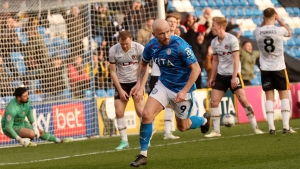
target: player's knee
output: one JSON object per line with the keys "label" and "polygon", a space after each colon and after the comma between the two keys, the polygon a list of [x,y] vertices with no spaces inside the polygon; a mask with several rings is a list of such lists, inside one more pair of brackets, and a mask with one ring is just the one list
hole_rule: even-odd
{"label": "player's knee", "polygon": [[43,136],[44,135],[44,131],[40,130],[39,129],[40,136]]}
{"label": "player's knee", "polygon": [[219,102],[212,100],[210,100],[210,106],[213,108],[215,108],[219,106]]}
{"label": "player's knee", "polygon": [[153,121],[153,117],[151,116],[154,116],[150,113],[152,112],[150,112],[146,109],[144,109],[142,113],[142,119],[143,123],[147,123],[145,124],[150,123]]}
{"label": "player's knee", "polygon": [[123,118],[124,116],[124,111],[116,110],[115,113],[116,113],[116,117],[119,118]]}
{"label": "player's knee", "polygon": [[242,106],[245,107],[248,105],[248,102],[245,96],[238,96],[238,99]]}
{"label": "player's knee", "polygon": [[34,131],[32,131],[28,133],[28,138],[33,139],[35,138],[35,134]]}

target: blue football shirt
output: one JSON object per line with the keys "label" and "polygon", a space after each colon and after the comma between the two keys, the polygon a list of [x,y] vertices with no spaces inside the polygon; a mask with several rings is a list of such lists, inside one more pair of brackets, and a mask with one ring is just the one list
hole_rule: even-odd
{"label": "blue football shirt", "polygon": [[[145,47],[143,53],[143,62],[150,62],[151,59],[157,64],[161,72],[159,79],[164,85],[166,87],[172,91],[178,93],[186,84],[189,78],[191,71],[189,66],[197,62],[197,60],[194,54],[190,45],[185,41],[181,38],[177,36],[171,36],[169,45],[161,46],[156,38],[153,38]],[[195,84],[191,87],[190,92],[196,90],[196,86]]]}

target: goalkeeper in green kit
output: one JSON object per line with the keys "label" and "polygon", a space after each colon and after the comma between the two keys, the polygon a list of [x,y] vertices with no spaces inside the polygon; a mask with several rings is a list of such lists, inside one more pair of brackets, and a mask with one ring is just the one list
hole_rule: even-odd
{"label": "goalkeeper in green kit", "polygon": [[[36,144],[30,141],[34,139],[34,137],[39,138],[43,140],[55,142],[56,143],[70,142],[73,140],[70,138],[66,138],[62,139],[58,138],[51,134],[40,129],[38,129],[37,124],[34,119],[31,108],[31,103],[29,100],[28,90],[24,87],[20,87],[15,90],[14,94],[15,98],[10,101],[5,110],[4,116],[2,117],[1,126],[4,134],[12,139],[16,139],[19,143],[25,147],[30,146],[36,146]],[[25,121],[26,116],[29,122]]]}

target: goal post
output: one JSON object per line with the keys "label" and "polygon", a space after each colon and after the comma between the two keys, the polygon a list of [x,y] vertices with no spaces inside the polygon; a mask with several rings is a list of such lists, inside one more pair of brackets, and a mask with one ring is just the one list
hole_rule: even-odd
{"label": "goal post", "polygon": [[[0,54],[0,119],[2,119],[7,105],[13,97],[13,91],[18,87],[23,86],[28,88],[34,116],[39,128],[50,133],[62,138],[66,137],[83,138],[116,134],[114,125],[112,125],[114,120],[111,114],[102,115],[106,108],[100,105],[103,101],[114,96],[114,87],[109,72],[108,52],[110,47],[117,43],[118,33],[123,30],[131,31],[135,41],[146,44],[151,35],[150,22],[146,22],[151,18],[164,18],[164,0],[68,0],[28,0],[24,1],[14,0],[9,0],[0,5],[0,42],[1,47]],[[9,138],[3,134],[2,123],[0,133],[0,147],[14,146],[19,144],[14,140]],[[35,139],[34,142],[44,142],[40,139]],[[110,111],[105,113],[115,113]]]}

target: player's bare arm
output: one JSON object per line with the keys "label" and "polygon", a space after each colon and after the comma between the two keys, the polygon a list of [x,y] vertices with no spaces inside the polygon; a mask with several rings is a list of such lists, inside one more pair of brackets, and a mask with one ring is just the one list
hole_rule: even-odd
{"label": "player's bare arm", "polygon": [[208,87],[212,87],[212,85],[215,79],[217,74],[217,70],[219,62],[217,54],[213,54],[212,69],[211,76],[208,82]]}
{"label": "player's bare arm", "polygon": [[239,55],[239,51],[234,51],[232,54],[232,55],[234,59],[233,74],[232,73],[231,85],[234,90],[235,86],[236,88],[238,84],[237,79],[237,75],[239,67],[239,62],[240,60]]}
{"label": "player's bare arm", "polygon": [[111,77],[116,88],[119,93],[121,101],[123,101],[127,102],[129,97],[127,93],[123,90],[118,79],[116,72],[116,64],[111,63],[110,66],[110,71]]}
{"label": "player's bare arm", "polygon": [[185,100],[186,96],[186,95],[197,79],[200,74],[201,70],[199,65],[198,62],[195,63],[189,66],[190,70],[191,68],[191,73],[187,82],[183,89],[178,93],[175,99],[176,102],[181,102]]}
{"label": "player's bare arm", "polygon": [[275,20],[277,20],[277,22],[278,22],[280,26],[285,27],[288,32],[288,36],[286,37],[291,37],[292,35],[292,33],[289,27],[282,21],[278,15],[279,14],[275,14]]}
{"label": "player's bare arm", "polygon": [[139,100],[143,100],[144,95],[143,97],[144,88],[146,84],[148,77],[148,70],[149,68],[148,63],[144,62],[145,61],[140,61],[139,66],[137,72],[137,80],[136,84],[132,89],[130,93],[130,95],[135,95],[135,97],[139,102]]}

